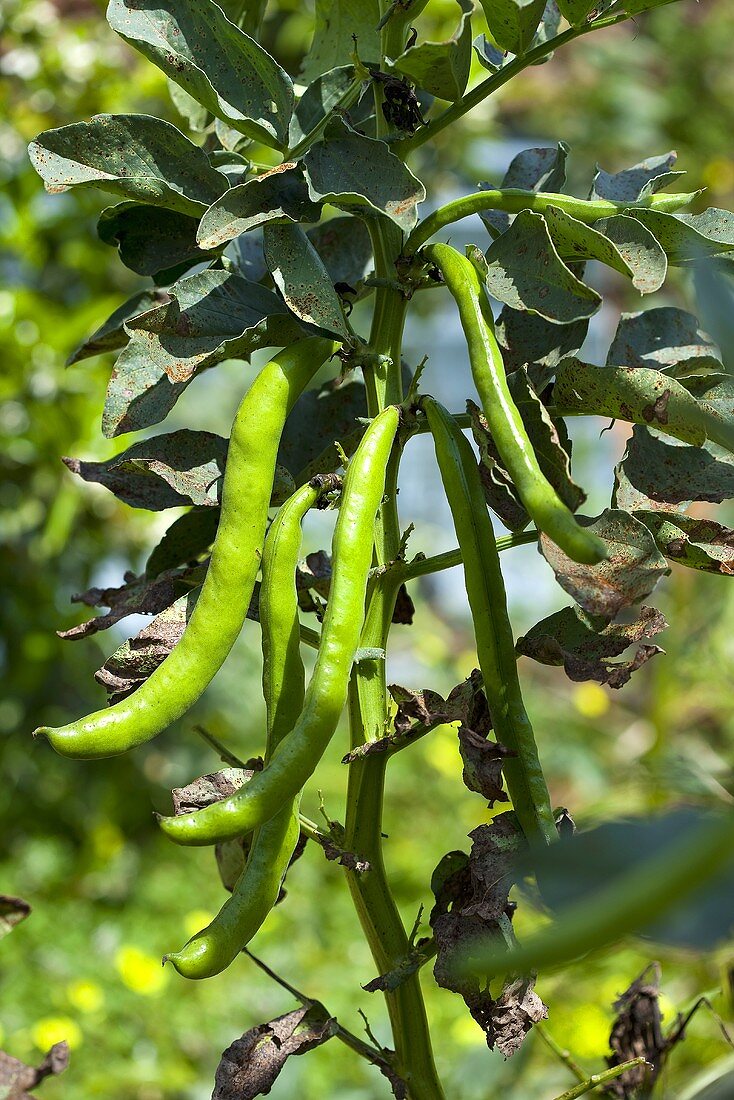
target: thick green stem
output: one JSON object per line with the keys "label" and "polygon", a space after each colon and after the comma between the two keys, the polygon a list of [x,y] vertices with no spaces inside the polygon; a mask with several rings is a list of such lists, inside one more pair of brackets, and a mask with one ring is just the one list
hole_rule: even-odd
{"label": "thick green stem", "polygon": [[[400,964],[411,948],[387,880],[382,851],[382,820],[385,762],[379,755],[356,760],[349,764],[345,846],[371,864],[368,873],[346,872],[354,905],[380,975]],[[395,991],[385,994],[396,1054],[396,1070],[406,1083],[410,1100],[443,1100],[444,1094],[435,1069],[427,1019],[418,974],[412,974]],[[406,303],[401,292],[387,285],[378,287],[370,337],[371,360],[364,368],[369,415],[374,418],[385,405],[402,401],[401,349]],[[388,714],[385,659],[359,661],[354,668],[348,697],[352,748],[382,736]],[[400,454],[396,445],[387,472],[384,503],[378,513],[375,531],[375,562],[383,567],[396,559],[401,544],[397,502],[397,475]],[[385,650],[399,582],[389,569],[374,581],[362,642],[363,647]],[[395,276],[394,262],[402,247],[402,234],[386,218],[368,221],[373,243],[376,276],[389,283]]]}
{"label": "thick green stem", "polygon": [[526,210],[542,213],[553,207],[586,224],[591,224],[634,209],[652,209],[669,213],[674,212],[689,204],[698,193],[681,193],[666,195],[653,195],[635,202],[622,202],[602,199],[586,200],[558,193],[535,192],[518,188],[488,189],[458,198],[440,207],[418,224],[408,238],[404,250],[406,256],[411,256],[439,230],[474,214],[488,210],[496,210],[515,215]]}

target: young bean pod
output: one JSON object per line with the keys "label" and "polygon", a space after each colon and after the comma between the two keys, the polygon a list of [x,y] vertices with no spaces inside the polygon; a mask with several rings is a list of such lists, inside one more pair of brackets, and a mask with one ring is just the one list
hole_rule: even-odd
{"label": "young bean pod", "polygon": [[375,517],[383,496],[387,466],[400,415],[396,406],[389,406],[370,423],[348,467],[332,544],[333,572],[315,667],[300,717],[292,731],[281,742],[267,766],[231,797],[191,813],[159,820],[162,828],[175,842],[188,845],[205,845],[241,836],[272,818],[304,785],[314,771],[335,730],[346,699],[350,671],[358,648],[364,615],[368,576],[372,562]]}
{"label": "young bean pod", "polygon": [[485,289],[473,264],[448,244],[437,244],[425,248],[425,257],[437,265],[449,290],[456,302],[468,347],[473,378],[496,446],[524,506],[539,529],[543,531],[574,561],[591,564],[599,562],[606,557],[605,543],[579,524],[543,474],[519,412],[508,389],[501,352],[495,336],[492,311]]}
{"label": "young bean pod", "polygon": [[45,735],[58,753],[75,758],[98,758],[116,755],[153,738],[182,716],[197,700],[225,660],[244,623],[260,562],[279,442],[285,420],[303,389],[338,345],[323,338],[306,338],[281,351],[263,368],[245,396],[236,415],[229,444],[222,494],[220,519],[206,577],[184,635],[169,656],[133,694],[110,707],[58,728],[42,727],[34,732]]}
{"label": "young bean pod", "polygon": [[[302,709],[305,692],[305,671],[301,656],[296,574],[301,542],[301,523],[308,510],[315,504],[322,490],[322,483],[314,482],[300,487],[279,510],[265,539],[259,607],[262,630],[263,664],[263,689],[266,705],[267,727],[266,763],[281,740],[294,726]],[[195,936],[179,951],[166,956],[180,974],[193,980],[210,977],[226,969],[256,933],[277,901],[283,880],[299,837],[300,792],[255,832],[245,867],[228,899],[212,922]]]}
{"label": "young bean pod", "polygon": [[422,403],[433,437],[440,472],[452,514],[464,565],[465,583],[475,630],[477,653],[494,728],[499,743],[514,753],[505,760],[503,769],[515,812],[529,841],[536,843],[549,843],[558,837],[531,724],[524,706],[517,671],[513,634],[508,614],[504,584],[494,535],[474,454],[469,443],[446,410],[431,398],[424,398]]}

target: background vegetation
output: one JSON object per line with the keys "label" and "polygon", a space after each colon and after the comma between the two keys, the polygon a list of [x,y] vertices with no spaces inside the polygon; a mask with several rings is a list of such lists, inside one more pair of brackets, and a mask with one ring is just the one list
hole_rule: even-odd
{"label": "background vegetation", "polygon": [[[103,357],[65,371],[65,357],[137,284],[94,230],[104,199],[88,192],[47,197],[26,158],[25,143],[39,131],[106,111],[143,111],[177,120],[163,77],[108,31],[101,4],[86,0],[5,0],[0,17],[0,356],[0,518],[4,635],[0,652],[2,764],[0,886],[31,900],[35,914],[0,946],[0,1046],[31,1062],[56,1039],[69,1039],[74,1058],[67,1076],[45,1083],[45,1097],[189,1100],[208,1097],[219,1051],[246,1028],[290,1008],[293,1000],[244,959],[210,983],[189,984],[159,964],[163,951],[179,946],[221,902],[221,889],[209,851],[180,852],[159,836],[150,809],[165,807],[169,788],[219,763],[192,731],[198,719],[247,757],[261,749],[261,714],[254,690],[259,673],[257,628],[251,625],[197,712],[150,746],[111,761],[75,764],[30,741],[29,730],[100,704],[101,692],[91,675],[135,623],[80,642],[61,642],[53,633],[87,617],[69,602],[73,592],[118,583],[124,569],[140,567],[163,526],[121,505],[100,487],[77,484],[58,461],[61,454],[103,459],[120,446],[103,440],[98,427],[109,364]],[[597,157],[610,171],[675,146],[693,187],[708,186],[707,206],[734,203],[732,38],[734,11],[727,0],[683,3],[571,46],[442,136],[435,162],[421,168],[427,183],[450,193],[458,179],[498,178],[515,149],[563,138],[573,146],[575,170],[587,177]],[[586,821],[657,806],[699,790],[726,785],[734,737],[734,643],[728,626],[733,588],[722,578],[678,570],[661,586],[675,625],[662,640],[668,655],[656,659],[617,697],[595,684],[569,685],[562,673],[522,663],[555,803],[572,806]],[[338,868],[310,849],[288,876],[289,901],[271,916],[253,949],[357,1031],[363,1008],[379,1039],[386,1040],[381,1004],[358,988],[374,975]],[[448,781],[461,766],[453,733],[444,728],[391,766],[387,859],[407,924],[430,899],[428,882],[437,858],[483,820],[481,800]],[[662,959],[668,1018],[718,981],[725,958],[700,958],[637,942],[578,964],[539,988],[551,1011],[550,1031],[590,1072],[603,1064],[614,999],[653,957]],[[440,1070],[452,1098],[472,1100],[514,1083],[520,1095],[545,1100],[572,1082],[535,1034],[510,1063],[489,1052],[459,998],[426,984]],[[469,673],[473,661],[463,604],[451,583],[417,589],[417,624],[401,638],[392,677],[404,683],[448,688]],[[385,1094],[380,1076],[333,1042],[302,1060],[291,1060],[271,1095],[370,1100]],[[175,411],[175,421],[224,432],[251,369],[232,363],[193,385]],[[713,1020],[702,1012],[672,1059],[664,1094],[672,1097],[727,1049]],[[538,617],[537,603],[561,598],[543,585],[544,566],[533,550],[522,550],[511,568],[518,631]],[[311,27],[307,8],[294,0],[268,22],[269,46],[295,75]],[[337,779],[342,743],[335,744],[323,792],[329,815],[340,816]],[[579,449],[580,460],[594,463],[597,447],[623,448],[623,435],[598,443],[598,424]],[[692,305],[689,288],[680,281],[651,304]],[[426,518],[414,536],[416,549],[449,537]],[[453,22],[452,3],[433,0],[431,18]],[[453,395],[446,371],[443,397]],[[319,813],[313,793],[306,812]]]}

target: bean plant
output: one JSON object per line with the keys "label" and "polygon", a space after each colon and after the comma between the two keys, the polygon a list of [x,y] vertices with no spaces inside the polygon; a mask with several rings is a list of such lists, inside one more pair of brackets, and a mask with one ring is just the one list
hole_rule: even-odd
{"label": "bean plant", "polygon": [[[581,198],[566,191],[567,145],[528,149],[514,157],[499,185],[489,181],[441,206],[430,200],[419,177],[429,143],[522,72],[570,42],[641,16],[666,0],[460,0],[455,33],[446,41],[427,41],[419,17],[430,0],[316,0],[313,40],[295,77],[262,47],[264,0],[109,0],[109,26],[164,73],[184,130],[151,115],[113,114],[43,132],[29,153],[49,192],[95,187],[121,200],[101,212],[98,234],[144,282],[71,356],[71,362],[116,352],[101,425],[108,438],[159,426],[196,376],[224,361],[275,349],[242,398],[229,441],[193,427],[142,438],[106,462],[66,459],[71,470],[137,508],[185,508],[153,549],[142,574],[81,598],[110,611],[66,633],[83,637],[138,611],[155,617],[110,657],[96,676],[108,693],[107,707],[41,733],[58,753],[73,758],[106,758],[145,743],[186,715],[218,672],[248,617],[261,623],[266,720],[261,758],[244,762],[206,733],[228,767],[173,791],[173,811],[159,826],[177,845],[213,845],[227,897],[215,919],[165,959],[184,979],[211,979],[236,961],[279,901],[286,870],[308,841],[341,867],[376,967],[368,989],[385,995],[393,1048],[349,1032],[321,1003],[300,995],[292,1012],[246,1031],[222,1056],[213,1096],[220,1099],[267,1094],[288,1058],[336,1037],[382,1072],[385,1091],[410,1100],[440,1100],[445,1094],[435,1066],[419,971],[430,963],[437,984],[461,996],[491,1048],[512,1057],[535,1026],[552,1047],[536,982],[549,970],[636,932],[675,942],[716,942],[729,932],[730,906],[717,904],[731,872],[732,817],[713,803],[671,808],[660,816],[589,827],[551,799],[518,675],[518,655],[617,690],[661,650],[654,640],[668,624],[647,599],[672,566],[729,575],[734,571],[734,532],[689,505],[734,498],[734,389],[719,348],[691,313],[668,305],[622,315],[604,363],[588,362],[581,349],[603,298],[586,269],[595,260],[643,296],[661,290],[671,269],[715,293],[734,258],[734,216],[681,189],[674,154],[650,156],[622,172],[597,169]],[[402,923],[383,857],[382,812],[390,759],[447,723],[457,731],[466,787],[480,796],[470,851],[435,852],[429,937]],[[477,669],[446,696],[387,683],[386,656],[392,626],[411,624],[413,581],[460,566],[474,628]],[[579,1096],[600,1086],[616,1097],[649,1096],[687,1021],[661,1031],[655,969],[633,982],[618,1004],[607,1071],[578,1081],[563,1097]],[[474,386],[464,408],[448,411],[431,394],[432,361],[405,362],[401,342],[411,304],[447,295],[463,331]],[[401,456],[417,433],[430,434],[458,548],[427,557],[398,506]],[[607,508],[595,517],[580,512],[587,495],[572,477],[569,416],[632,424]],[[534,541],[570,603],[516,639],[508,612],[501,557],[513,547]],[[310,784],[346,710],[351,742],[343,760],[347,820],[319,826],[300,812],[301,791]],[[301,560],[302,523],[313,508],[334,514],[332,551]],[[544,928],[517,941],[512,921],[517,905],[546,912]],[[452,226],[474,214],[477,242],[460,251],[451,241]],[[450,169],[450,145],[439,140],[433,153]],[[303,647],[316,651],[307,677]]]}

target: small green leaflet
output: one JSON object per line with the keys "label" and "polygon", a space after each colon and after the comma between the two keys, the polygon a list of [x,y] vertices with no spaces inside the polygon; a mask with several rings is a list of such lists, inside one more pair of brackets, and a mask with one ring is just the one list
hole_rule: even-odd
{"label": "small green leaflet", "polygon": [[565,263],[594,259],[614,269],[631,279],[634,287],[644,293],[654,292],[662,286],[667,272],[667,258],[654,237],[634,220],[621,215],[598,223],[594,226],[587,225],[555,207],[550,207],[544,215],[552,239],[559,255]]}
{"label": "small green leaflet", "polygon": [[509,229],[493,242],[486,255],[488,267],[487,287],[490,294],[513,309],[530,310],[551,321],[565,323],[589,317],[597,311],[601,303],[600,295],[578,279],[561,260],[551,238],[544,217],[532,211],[526,210],[518,214]]}
{"label": "small green leaflet", "polygon": [[675,563],[699,570],[725,575],[734,575],[734,531],[714,521],[684,514],[639,510],[634,513],[651,531],[661,552]]}
{"label": "small green leaflet", "polygon": [[197,216],[228,188],[226,179],[212,167],[205,153],[171,124],[148,115],[97,115],[89,122],[77,123],[43,132],[29,146],[29,158],[50,193],[62,192],[74,187],[95,187],[146,203]]}
{"label": "small green leaflet", "polygon": [[589,13],[597,6],[597,0],[557,0],[557,4],[561,14],[573,25],[579,25],[587,20]]}
{"label": "small green leaflet", "polygon": [[471,15],[473,8],[472,0],[457,0],[462,12],[457,29],[449,40],[442,42],[424,42],[410,47],[391,63],[391,68],[410,79],[419,87],[437,98],[454,102],[462,96],[468,82],[472,57]]}
{"label": "small green leaflet", "polygon": [[386,215],[405,232],[409,232],[417,223],[417,205],[425,199],[425,187],[385,143],[364,136],[350,129],[341,119],[335,118],[328,126],[324,138],[305,153],[304,162],[310,197],[315,202],[329,201],[334,206],[350,211],[360,206],[366,214],[372,211]]}
{"label": "small green leaflet", "polygon": [[192,266],[209,257],[198,248],[196,237],[198,223],[196,219],[175,211],[157,208],[135,202],[124,202],[102,211],[97,228],[99,237],[106,243],[118,248],[121,261],[130,269],[141,275],[155,275],[187,262]]}
{"label": "small green leaflet", "polygon": [[679,264],[690,260],[695,261],[734,250],[734,214],[730,211],[711,208],[698,215],[680,214],[674,215],[651,209],[634,210],[629,213],[646,226],[659,242],[673,264]]}
{"label": "small green leaflet", "polygon": [[131,318],[160,306],[170,299],[165,291],[154,289],[139,292],[123,303],[85,340],[72,352],[66,362],[66,367],[81,361],[125,346],[130,337],[124,327],[125,322]]}
{"label": "small green leaflet", "polygon": [[716,346],[702,330],[697,319],[693,314],[675,307],[658,307],[639,312],[622,314],[616,333],[607,356],[607,364],[649,367],[670,372],[679,377],[686,373],[695,373],[700,369],[722,371],[722,366]]}
{"label": "small green leaflet", "polygon": [[379,0],[316,0],[314,37],[304,60],[301,77],[306,84],[330,70],[349,63],[356,47],[361,62],[381,62],[380,33],[377,29],[380,19],[380,9]]}
{"label": "small green leaflet", "polygon": [[640,509],[668,512],[684,510],[694,500],[715,503],[734,498],[734,458],[708,442],[701,447],[693,447],[662,437],[655,431],[636,425],[628,442],[625,456],[615,469],[614,499],[617,506],[635,512]]}
{"label": "small green leaflet", "polygon": [[268,145],[282,147],[287,143],[288,129],[294,103],[293,85],[288,75],[261,46],[227,19],[220,7],[207,0],[110,0],[106,16],[111,27],[210,112],[236,129]]}
{"label": "small green leaflet", "polygon": [[298,224],[266,224],[264,231],[264,251],[269,270],[288,307],[300,320],[344,341],[351,341],[351,334],[345,320],[339,299],[324,265],[312,243]]}
{"label": "small green leaflet", "polygon": [[685,174],[671,170],[677,159],[677,154],[672,151],[666,154],[651,157],[629,168],[616,173],[608,173],[598,166],[594,178],[590,197],[594,199],[599,198],[617,202],[636,202],[651,196]]}
{"label": "small green leaflet", "polygon": [[546,0],[480,0],[491,35],[500,47],[515,54],[522,54],[529,48],[545,11]]}

